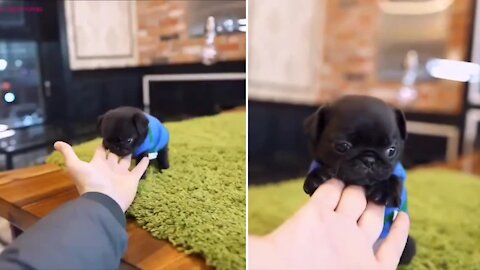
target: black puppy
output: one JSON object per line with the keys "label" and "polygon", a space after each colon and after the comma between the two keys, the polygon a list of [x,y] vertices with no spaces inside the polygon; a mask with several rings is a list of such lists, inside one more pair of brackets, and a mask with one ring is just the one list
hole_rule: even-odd
{"label": "black puppy", "polygon": [[[386,205],[386,222],[380,238],[384,238],[388,232],[397,212],[401,210],[406,211],[407,203],[406,191],[404,187],[405,173],[399,161],[407,135],[405,116],[399,109],[393,109],[383,101],[372,97],[351,95],[319,108],[316,112],[305,120],[305,128],[309,139],[314,160],[304,184],[304,191],[311,196],[320,185],[331,178],[337,178],[349,185],[365,186],[367,199],[381,205]],[[400,264],[408,264],[415,254],[416,247],[413,238],[409,237]]]}
{"label": "black puppy", "polygon": [[156,167],[160,170],[169,168],[168,153],[169,132],[161,123],[157,118],[145,113],[138,108],[130,107],[121,107],[111,110],[98,118],[98,130],[103,140],[103,146],[113,153],[121,157],[132,154],[132,157],[136,159],[137,163],[145,156],[155,160]]}

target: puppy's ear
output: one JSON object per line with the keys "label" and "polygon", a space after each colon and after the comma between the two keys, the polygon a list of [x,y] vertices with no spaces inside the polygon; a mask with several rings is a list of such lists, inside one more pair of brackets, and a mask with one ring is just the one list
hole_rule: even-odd
{"label": "puppy's ear", "polygon": [[328,110],[328,106],[326,105],[321,107],[315,112],[304,120],[304,128],[305,132],[308,137],[311,144],[314,145],[319,141],[322,132],[325,127],[326,123],[326,115]]}
{"label": "puppy's ear", "polygon": [[101,135],[102,135],[101,132],[101,128],[104,116],[105,115],[100,115],[97,119],[97,132]]}
{"label": "puppy's ear", "polygon": [[135,113],[133,117],[133,123],[135,127],[137,132],[139,135],[146,134],[148,130],[148,126],[149,122],[146,116],[142,113],[138,112],[139,113]]}
{"label": "puppy's ear", "polygon": [[397,125],[402,139],[405,140],[406,140],[407,136],[406,121],[406,119],[404,113],[399,109],[394,109]]}

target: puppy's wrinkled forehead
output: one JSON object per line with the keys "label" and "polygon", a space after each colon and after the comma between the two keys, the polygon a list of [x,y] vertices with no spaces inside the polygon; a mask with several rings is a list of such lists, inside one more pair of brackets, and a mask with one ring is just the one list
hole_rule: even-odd
{"label": "puppy's wrinkled forehead", "polygon": [[371,98],[356,99],[344,98],[333,104],[329,113],[329,123],[330,135],[336,137],[330,139],[337,140],[346,140],[355,143],[361,143],[367,145],[381,145],[388,146],[395,139],[399,137],[397,125],[394,111],[385,103],[379,100]]}
{"label": "puppy's wrinkled forehead", "polygon": [[123,137],[127,138],[132,136],[136,134],[136,131],[132,121],[132,117],[130,116],[118,114],[105,115],[104,123],[102,128],[107,131],[105,135],[107,139],[112,138],[118,138]]}

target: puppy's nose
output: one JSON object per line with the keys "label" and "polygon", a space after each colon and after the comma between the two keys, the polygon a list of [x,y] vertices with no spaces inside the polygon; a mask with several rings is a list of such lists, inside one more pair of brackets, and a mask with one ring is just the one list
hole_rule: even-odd
{"label": "puppy's nose", "polygon": [[362,158],[362,162],[369,168],[373,167],[373,166],[375,162],[375,158],[368,156],[366,156]]}

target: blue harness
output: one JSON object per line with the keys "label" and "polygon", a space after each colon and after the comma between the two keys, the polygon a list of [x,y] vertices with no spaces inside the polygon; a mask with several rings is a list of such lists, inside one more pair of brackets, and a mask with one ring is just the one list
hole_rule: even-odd
{"label": "blue harness", "polygon": [[146,113],[145,114],[149,122],[148,127],[148,134],[144,141],[133,153],[133,157],[138,157],[147,153],[156,153],[165,148],[169,141],[169,133],[165,126],[156,118]]}
{"label": "blue harness", "polygon": [[[403,187],[401,197],[401,203],[399,208],[389,207],[385,207],[384,224],[383,229],[380,236],[380,239],[384,239],[388,234],[396,216],[399,211],[408,212],[407,192],[405,186],[406,176],[406,172],[400,162],[398,162],[392,174],[396,176],[402,181]],[[316,160],[311,162],[309,172],[320,167],[320,165]]]}

